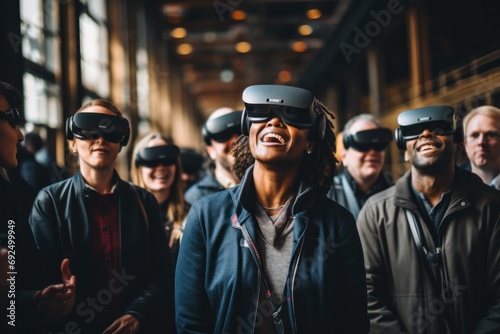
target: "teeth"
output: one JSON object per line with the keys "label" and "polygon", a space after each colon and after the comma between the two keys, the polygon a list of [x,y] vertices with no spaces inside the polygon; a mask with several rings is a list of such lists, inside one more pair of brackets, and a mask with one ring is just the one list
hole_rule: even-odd
{"label": "teeth", "polygon": [[277,140],[282,144],[286,143],[285,142],[285,139],[281,136],[279,134],[273,133],[267,133],[263,138],[263,139],[265,142],[267,138],[273,138]]}
{"label": "teeth", "polygon": [[432,149],[436,148],[436,146],[431,144],[425,144],[427,145],[423,145],[420,149],[421,151],[426,150]]}

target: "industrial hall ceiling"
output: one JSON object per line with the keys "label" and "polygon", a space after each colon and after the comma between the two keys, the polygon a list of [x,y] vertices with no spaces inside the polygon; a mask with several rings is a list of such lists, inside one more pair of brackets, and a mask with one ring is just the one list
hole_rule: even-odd
{"label": "industrial hall ceiling", "polygon": [[322,1],[282,0],[181,0],[160,2],[166,28],[165,35],[173,62],[181,67],[184,83],[195,100],[196,105],[204,115],[208,115],[214,110],[223,106],[237,108],[241,106],[241,93],[247,86],[255,84],[272,84],[299,85],[300,79],[304,78],[305,72],[318,61],[318,53],[322,50],[348,9],[357,1],[351,0]]}

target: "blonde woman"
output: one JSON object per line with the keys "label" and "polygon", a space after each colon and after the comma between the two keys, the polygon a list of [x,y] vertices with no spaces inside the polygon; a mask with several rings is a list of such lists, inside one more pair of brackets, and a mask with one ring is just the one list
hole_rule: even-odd
{"label": "blonde woman", "polygon": [[138,141],[134,147],[133,156],[131,167],[131,177],[133,183],[146,189],[152,193],[160,205],[164,226],[175,264],[178,252],[180,238],[182,234],[182,224],[187,211],[184,199],[184,184],[182,180],[182,170],[180,160],[180,149],[174,143],[172,139],[159,133],[150,133]]}
{"label": "blonde woman", "polygon": [[[62,260],[69,261],[71,272],[76,278],[76,283],[59,291],[53,288],[43,293],[53,297],[49,301],[54,311],[47,321],[49,327],[43,333],[67,331],[69,323],[76,333],[172,333],[174,325],[173,310],[173,266],[166,239],[162,234],[162,224],[157,202],[150,193],[121,179],[114,168],[119,152],[127,144],[130,131],[128,122],[111,102],[98,99],[83,105],[66,123],[66,133],[70,151],[78,157],[79,170],[73,177],[47,187],[38,193],[30,218],[30,222],[43,270],[37,278],[42,286],[61,283],[61,269],[64,277],[71,274],[60,265]],[[73,293],[69,298],[63,298],[67,290]]]}

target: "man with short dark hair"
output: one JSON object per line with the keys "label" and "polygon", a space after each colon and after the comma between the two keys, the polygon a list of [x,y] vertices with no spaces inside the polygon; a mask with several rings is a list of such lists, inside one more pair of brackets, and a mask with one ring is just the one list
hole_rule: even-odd
{"label": "man with short dark hair", "polygon": [[230,153],[236,143],[236,141],[241,134],[241,111],[236,111],[230,108],[223,107],[216,110],[210,115],[202,129],[208,155],[213,162],[213,168],[201,179],[190,187],[185,193],[185,200],[190,206],[198,199],[203,196],[237,185],[240,181],[231,173],[230,168],[234,158]]}
{"label": "man with short dark hair", "polygon": [[446,106],[433,106],[405,111],[397,117],[400,128],[396,129],[396,141],[399,148],[405,151],[405,160],[411,162],[411,169],[390,188],[371,197],[362,208],[357,222],[364,254],[368,295],[368,309],[371,325],[371,333],[428,333],[435,334],[500,333],[500,192],[484,184],[477,175],[456,166],[454,158],[457,144],[462,141],[462,133],[457,129],[454,109]]}

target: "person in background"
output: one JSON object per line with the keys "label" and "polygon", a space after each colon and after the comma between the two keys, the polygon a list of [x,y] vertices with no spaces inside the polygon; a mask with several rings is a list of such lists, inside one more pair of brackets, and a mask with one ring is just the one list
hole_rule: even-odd
{"label": "person in background", "polygon": [[62,169],[58,164],[56,160],[52,154],[46,146],[44,141],[38,132],[28,132],[25,136],[24,145],[28,151],[32,153],[36,161],[45,167],[49,175],[49,183],[53,183],[57,182],[61,180],[66,176]]}
{"label": "person in background", "polygon": [[50,184],[50,179],[48,170],[36,160],[34,154],[27,149],[24,145],[18,143],[18,148],[17,155],[18,165],[15,170],[21,177],[37,191]]}
{"label": "person in background", "polygon": [[70,266],[73,282],[68,290],[68,285],[46,292],[55,306],[54,312],[46,316],[46,332],[66,332],[69,326],[73,332],[94,334],[99,333],[173,333],[175,325],[173,306],[173,265],[157,202],[153,195],[145,190],[121,179],[113,167],[120,151],[127,144],[130,132],[129,124],[117,107],[109,101],[98,99],[87,103],[66,121],[66,135],[70,152],[78,156],[79,170],[70,178],[51,185],[41,190],[35,200],[29,221],[37,247],[38,258],[43,269],[36,277],[40,285],[63,283],[60,279],[60,263]]}
{"label": "person in background", "polygon": [[182,179],[184,182],[186,190],[192,185],[200,180],[204,176],[204,164],[205,160],[203,156],[195,150],[190,148],[181,148],[180,159],[181,157],[182,173]]}
{"label": "person in background", "polygon": [[190,205],[203,196],[237,185],[239,182],[238,178],[233,175],[230,170],[230,166],[234,159],[230,154],[241,132],[241,111],[235,111],[229,108],[221,108],[214,111],[207,120],[202,129],[202,133],[205,141],[207,153],[212,161],[213,165],[204,177],[190,187],[185,193],[185,200]]}
{"label": "person in background", "polygon": [[242,95],[246,106],[243,112],[242,133],[233,151],[234,161],[231,170],[242,180],[239,185],[204,197],[195,202],[187,218],[185,237],[181,244],[176,273],[176,315],[178,332],[215,333],[367,333],[369,326],[366,307],[366,287],[361,246],[353,217],[346,209],[326,197],[335,168],[333,123],[327,118],[335,117],[309,91],[296,87],[276,85],[257,85],[246,88]]}
{"label": "person in background", "polygon": [[500,109],[492,106],[485,105],[472,110],[463,118],[464,142],[465,149],[470,165],[470,170],[481,178],[483,182],[500,190]]}
{"label": "person in background", "polygon": [[370,196],[391,186],[393,182],[389,175],[383,171],[385,159],[385,150],[392,140],[392,132],[390,129],[381,127],[380,123],[373,115],[367,114],[360,114],[349,120],[345,125],[343,132],[343,149],[341,155],[341,159],[343,167],[341,173],[334,176],[334,182],[327,196],[336,201],[353,213],[356,219],[361,208]]}
{"label": "person in background", "polygon": [[137,185],[144,188],[153,194],[160,206],[163,220],[163,224],[167,237],[175,265],[177,257],[180,239],[182,235],[183,222],[188,210],[184,200],[184,184],[181,177],[182,171],[180,160],[180,149],[174,143],[172,139],[159,133],[150,133],[142,138],[135,144],[133,152],[133,160],[131,166],[131,174],[132,182]]}
{"label": "person in background", "polygon": [[395,135],[398,148],[405,151],[405,160],[411,164],[411,169],[390,188],[370,197],[362,208],[357,221],[357,225],[363,246],[368,294],[368,310],[373,334],[420,333],[439,334],[500,333],[500,192],[484,184],[477,175],[455,165],[455,151],[462,141],[463,133],[457,126],[458,121],[453,108],[446,106],[430,106],[405,111],[398,116],[399,127]]}

